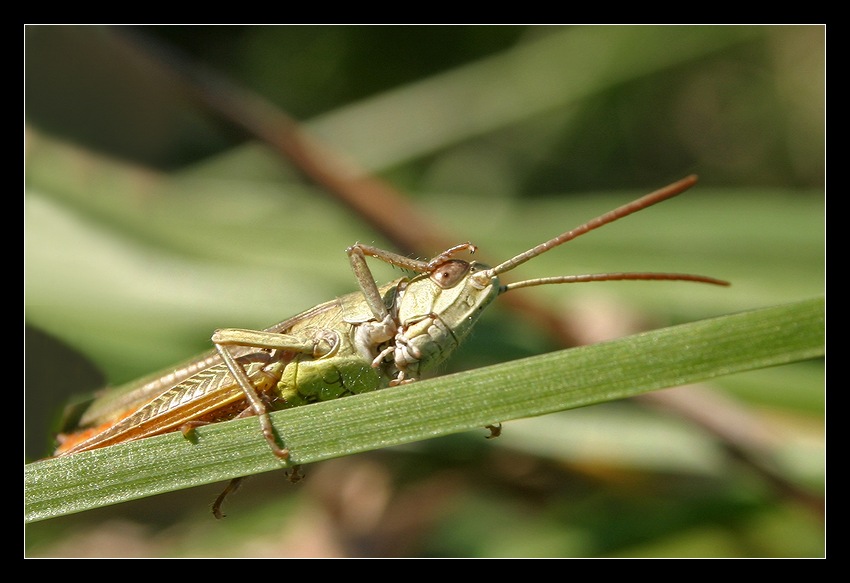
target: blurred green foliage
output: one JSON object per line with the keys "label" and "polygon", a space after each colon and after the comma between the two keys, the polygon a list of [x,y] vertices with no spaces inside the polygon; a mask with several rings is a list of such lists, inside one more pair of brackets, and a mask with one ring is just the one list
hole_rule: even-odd
{"label": "blurred green foliage", "polygon": [[[298,170],[191,98],[180,75],[148,55],[174,62],[173,48],[271,101],[344,155],[404,190],[433,221],[458,241],[473,240],[486,258],[499,260],[630,199],[695,171],[702,180],[693,192],[603,230],[522,267],[522,277],[596,271],[655,270],[705,273],[734,281],[729,291],[674,284],[603,284],[526,291],[579,322],[588,342],[633,331],[817,296],[824,292],[824,26],[733,27],[311,26],[120,27],[28,26],[25,30],[26,117],[25,282],[26,431],[27,460],[49,453],[50,425],[71,395],[95,390],[100,383],[90,364],[70,354],[64,343],[83,353],[114,385],[208,349],[209,333],[220,326],[264,327],[354,287],[342,249],[356,240],[386,244],[365,223],[303,178]],[[628,402],[507,424],[502,439],[485,442],[479,434],[458,436],[317,464],[302,486],[289,487],[276,473],[251,479],[231,503],[229,519],[211,527],[208,505],[218,493],[215,486],[173,493],[27,527],[26,553],[38,556],[823,556],[823,517],[755,477],[701,428]],[[746,411],[755,428],[770,435],[788,479],[822,496],[824,455],[824,369],[820,361],[721,378],[709,388]],[[447,369],[463,369],[552,350],[552,341],[497,307]],[[646,453],[672,442],[683,444],[682,461],[659,468]],[[550,450],[552,435],[572,436],[567,447]],[[398,272],[378,270],[378,279],[392,279]]]}

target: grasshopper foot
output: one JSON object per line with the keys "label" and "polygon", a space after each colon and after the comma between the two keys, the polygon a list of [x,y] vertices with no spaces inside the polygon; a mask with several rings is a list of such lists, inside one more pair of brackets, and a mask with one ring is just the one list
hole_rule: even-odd
{"label": "grasshopper foot", "polygon": [[208,425],[211,422],[195,420],[190,420],[181,425],[179,429],[185,438],[190,441],[194,443],[196,442],[196,438],[194,432],[196,428]]}
{"label": "grasshopper foot", "polygon": [[212,512],[216,519],[223,519],[226,515],[222,513],[221,507],[226,497],[237,490],[244,479],[244,477],[239,477],[231,480],[221,494],[217,497],[212,506]]}
{"label": "grasshopper foot", "polygon": [[492,439],[496,438],[500,436],[502,431],[502,423],[498,423],[494,425],[493,424],[485,426],[485,430],[487,428],[491,433],[484,438],[488,439]]}
{"label": "grasshopper foot", "polygon": [[301,465],[293,465],[291,469],[291,473],[287,472],[286,473],[290,482],[294,484],[300,481],[304,478],[304,474],[301,471]]}

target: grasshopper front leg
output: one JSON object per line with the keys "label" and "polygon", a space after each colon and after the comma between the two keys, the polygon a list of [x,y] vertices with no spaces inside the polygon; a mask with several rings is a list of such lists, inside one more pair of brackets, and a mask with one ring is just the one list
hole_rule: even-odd
{"label": "grasshopper front leg", "polygon": [[[357,347],[361,354],[372,356],[372,367],[378,368],[386,357],[396,352],[399,346],[407,348],[403,322],[398,319],[397,306],[394,302],[390,310],[382,298],[378,287],[366,261],[366,256],[374,257],[392,265],[419,273],[432,275],[455,255],[464,251],[475,252],[476,247],[468,242],[452,247],[428,261],[421,261],[368,245],[357,243],[346,250],[354,273],[367,305],[375,320],[358,323],[355,333]],[[404,365],[400,363],[398,377],[390,384],[399,384],[413,379],[405,379]],[[379,346],[394,339],[394,342],[380,351],[376,350]],[[414,346],[407,351],[413,353],[415,360],[419,360]]]}

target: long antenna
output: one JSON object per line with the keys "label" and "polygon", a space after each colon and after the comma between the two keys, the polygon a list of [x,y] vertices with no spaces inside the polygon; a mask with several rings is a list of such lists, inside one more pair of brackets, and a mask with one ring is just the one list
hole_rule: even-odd
{"label": "long antenna", "polygon": [[490,277],[509,271],[531,259],[538,256],[555,247],[605,225],[680,194],[695,184],[698,179],[696,175],[692,175],[644,196],[634,201],[608,212],[554,238],[522,253],[484,272]]}
{"label": "long antenna", "polygon": [[688,281],[724,286],[732,285],[727,281],[706,276],[678,273],[633,272],[625,273],[607,273],[546,277],[527,280],[501,285],[500,293],[519,288],[551,284],[592,282],[597,281],[649,280]]}

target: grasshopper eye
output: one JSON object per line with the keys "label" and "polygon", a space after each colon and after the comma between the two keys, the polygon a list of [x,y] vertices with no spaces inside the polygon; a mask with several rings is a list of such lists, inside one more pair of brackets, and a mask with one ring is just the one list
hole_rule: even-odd
{"label": "grasshopper eye", "polygon": [[461,260],[449,260],[437,266],[430,275],[431,280],[443,289],[447,289],[454,286],[465,277],[469,270],[470,266],[468,262]]}

